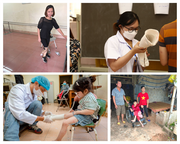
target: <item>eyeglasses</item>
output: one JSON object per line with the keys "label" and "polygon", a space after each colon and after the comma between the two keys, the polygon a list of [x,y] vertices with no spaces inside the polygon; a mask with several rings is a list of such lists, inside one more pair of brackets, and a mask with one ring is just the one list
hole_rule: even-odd
{"label": "eyeglasses", "polygon": [[141,28],[139,25],[138,27],[134,29],[130,28],[128,28],[124,26],[127,30],[128,29],[129,34],[130,33],[134,32],[132,31],[139,32],[137,31],[141,29]]}

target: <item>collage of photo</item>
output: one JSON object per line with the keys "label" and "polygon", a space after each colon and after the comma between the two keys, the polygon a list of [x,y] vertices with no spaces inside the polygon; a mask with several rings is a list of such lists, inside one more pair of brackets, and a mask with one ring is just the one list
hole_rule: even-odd
{"label": "collage of photo", "polygon": [[115,142],[126,141],[171,141],[178,142],[177,131],[177,61],[177,12],[178,2],[170,3],[136,3],[113,3],[61,2],[59,1],[55,3],[32,3],[28,2],[22,3],[2,3],[3,7],[3,110],[2,114],[3,120],[2,133],[3,137],[2,142],[7,141],[32,141],[36,142],[45,141],[94,141]]}

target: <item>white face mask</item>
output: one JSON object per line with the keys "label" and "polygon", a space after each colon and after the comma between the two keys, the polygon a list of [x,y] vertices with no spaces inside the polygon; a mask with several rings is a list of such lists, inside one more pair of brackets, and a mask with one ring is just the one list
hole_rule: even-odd
{"label": "white face mask", "polygon": [[35,89],[34,87],[33,92],[34,94],[38,96],[43,96],[43,94],[40,89],[36,90]]}
{"label": "white face mask", "polygon": [[136,31],[131,32],[131,33],[128,31],[124,31],[123,34],[123,36],[129,40],[133,40],[137,33]]}

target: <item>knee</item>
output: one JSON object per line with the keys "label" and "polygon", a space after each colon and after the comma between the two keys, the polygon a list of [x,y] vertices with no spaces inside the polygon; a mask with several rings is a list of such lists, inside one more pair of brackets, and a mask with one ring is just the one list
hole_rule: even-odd
{"label": "knee", "polygon": [[62,126],[64,127],[68,127],[69,125],[69,123],[65,120],[64,122],[63,120]]}
{"label": "knee", "polygon": [[40,101],[36,100],[31,103],[33,106],[34,107],[41,109],[42,109],[42,103]]}

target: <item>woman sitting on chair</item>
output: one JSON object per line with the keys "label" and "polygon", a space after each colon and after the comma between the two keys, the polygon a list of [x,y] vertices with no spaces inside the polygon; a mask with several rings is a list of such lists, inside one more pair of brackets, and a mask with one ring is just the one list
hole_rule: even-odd
{"label": "woman sitting on chair", "polygon": [[[69,86],[66,81],[67,80],[64,80],[62,86],[60,88],[61,90],[59,95],[58,95],[57,99],[61,98],[59,96],[60,94],[61,96],[67,92],[69,90]],[[66,105],[65,101],[63,100],[60,106],[61,106],[65,107]],[[68,94],[66,94],[65,97],[66,98],[68,98]],[[58,103],[60,104],[59,100]]]}
{"label": "woman sitting on chair", "polygon": [[50,58],[50,55],[48,53],[48,49],[50,38],[50,33],[53,27],[54,26],[57,30],[65,39],[67,38],[63,33],[59,27],[59,26],[54,18],[52,18],[55,14],[54,7],[52,5],[48,5],[46,8],[45,13],[45,17],[41,17],[40,19],[37,28],[38,26],[38,41],[42,43],[44,47],[44,51],[41,53],[43,53],[42,58],[45,63],[47,63],[47,61],[46,57],[49,58]]}

